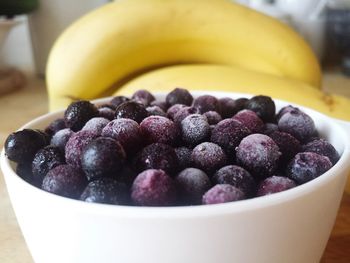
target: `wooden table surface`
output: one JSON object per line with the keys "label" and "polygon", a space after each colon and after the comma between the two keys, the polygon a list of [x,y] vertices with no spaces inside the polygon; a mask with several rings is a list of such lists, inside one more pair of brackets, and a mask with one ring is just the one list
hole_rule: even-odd
{"label": "wooden table surface", "polygon": [[[37,116],[41,115],[47,111],[47,100],[44,81],[36,79],[30,79],[26,87],[13,93],[0,97],[0,144],[1,148],[9,133],[17,129],[23,124]],[[0,263],[34,263],[30,255],[19,228],[7,194],[2,174],[0,172]],[[350,185],[348,181],[347,191],[344,194],[343,198],[336,222],[323,257],[321,262],[330,263],[350,263]],[[344,95],[350,97],[350,78],[346,78],[340,74],[328,73],[324,77],[324,85],[326,90],[332,92]]]}

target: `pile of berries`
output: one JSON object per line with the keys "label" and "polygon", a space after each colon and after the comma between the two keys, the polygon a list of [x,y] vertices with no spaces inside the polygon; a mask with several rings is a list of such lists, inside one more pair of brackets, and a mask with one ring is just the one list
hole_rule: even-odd
{"label": "pile of berries", "polygon": [[211,204],[229,202],[261,196],[283,191],[312,180],[330,169],[339,160],[339,155],[333,146],[324,139],[320,138],[311,117],[299,109],[290,105],[283,108],[276,114],[275,103],[270,97],[260,95],[247,99],[217,98],[210,95],[205,95],[194,98],[186,89],[177,88],[167,94],[164,101],[156,100],[152,94],[145,90],[139,90],[130,98],[122,96],[113,97],[108,104],[95,105],[87,101],[75,101],[66,109],[63,117],[54,121],[44,130],[26,129],[10,134],[5,143],[5,152],[8,158],[17,163],[16,173],[31,184],[54,194],[90,202],[125,205],[154,206],[165,206]]}

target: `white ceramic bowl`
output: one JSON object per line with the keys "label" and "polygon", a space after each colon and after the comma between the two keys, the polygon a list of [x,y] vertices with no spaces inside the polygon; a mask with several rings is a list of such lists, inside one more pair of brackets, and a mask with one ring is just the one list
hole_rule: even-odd
{"label": "white ceramic bowl", "polygon": [[[12,163],[6,158],[3,151],[1,157],[1,165],[13,207],[30,251],[36,263],[110,263],[114,262],[129,263],[230,263],[234,262],[245,263],[254,262],[265,263],[306,263],[319,262],[326,245],[332,229],[350,168],[350,129],[347,123],[332,119],[312,110],[300,107],[313,118],[319,131],[332,143],[341,155],[340,159],[332,169],[310,182],[287,191],[267,196],[224,204],[189,207],[132,207],[87,203],[66,198],[45,192],[28,184],[15,174]],[[21,128],[44,128],[48,123],[62,115],[62,111],[39,117]],[[229,96],[234,98],[241,97],[241,94],[209,92],[218,97]],[[289,103],[275,100],[278,109]],[[192,92],[196,96],[204,93]]]}

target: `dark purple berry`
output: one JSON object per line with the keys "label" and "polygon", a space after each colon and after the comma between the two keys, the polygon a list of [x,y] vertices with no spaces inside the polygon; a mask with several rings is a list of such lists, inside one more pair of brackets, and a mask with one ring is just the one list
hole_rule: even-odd
{"label": "dark purple berry", "polygon": [[18,163],[23,162],[31,162],[33,159],[37,151],[47,145],[47,138],[41,133],[35,130],[29,129],[23,129],[23,130],[12,133],[8,136],[5,142],[5,153],[8,158],[13,161]]}
{"label": "dark purple berry", "polygon": [[221,115],[217,112],[213,111],[207,111],[209,112],[205,112],[203,115],[207,118],[209,125],[215,125],[221,121],[222,119]]}
{"label": "dark purple berry", "polygon": [[263,131],[264,126],[264,122],[260,119],[256,113],[250,110],[242,110],[235,114],[233,118],[239,121],[245,126],[253,133],[258,133]]}
{"label": "dark purple berry", "polygon": [[148,106],[146,109],[150,117],[151,116],[158,116],[167,117],[167,115],[164,111],[163,109],[158,106]]}
{"label": "dark purple berry", "polygon": [[220,146],[214,143],[209,142],[205,142],[198,145],[193,149],[191,157],[192,157],[193,162],[194,166],[210,174],[216,170],[222,167],[226,164],[227,160],[226,154]]}
{"label": "dark purple berry", "polygon": [[102,203],[107,204],[122,205],[127,203],[128,199],[128,191],[126,185],[115,180],[111,178],[100,178],[93,181],[89,182],[80,197],[80,201],[81,200],[92,203]]}
{"label": "dark purple berry", "polygon": [[199,113],[203,114],[204,113],[208,111],[212,111],[221,112],[220,109],[220,104],[217,98],[213,96],[209,95],[204,95],[197,97],[193,102],[193,107],[197,109],[198,109]]}
{"label": "dark purple berry", "polygon": [[187,106],[178,110],[174,117],[174,122],[179,125],[181,124],[182,120],[183,120],[188,116],[193,114],[197,114],[199,113],[197,108]]}
{"label": "dark purple berry", "polygon": [[300,143],[296,138],[289,134],[284,132],[276,131],[268,136],[272,138],[279,148],[279,149],[282,154],[280,158],[280,161],[285,165],[291,159],[300,151],[300,147],[301,147]]}
{"label": "dark purple berry", "polygon": [[103,103],[105,104],[101,104],[97,105],[98,110],[99,109],[104,108],[108,108],[114,111],[116,107],[110,103]]}
{"label": "dark purple berry", "polygon": [[175,181],[177,184],[179,196],[183,204],[201,204],[202,197],[206,191],[208,191],[211,186],[211,182],[209,178],[206,173],[199,169],[195,168],[186,168],[179,173],[175,178]]}
{"label": "dark purple berry", "polygon": [[271,97],[260,95],[253,97],[246,102],[246,109],[252,110],[253,111],[265,122],[271,122],[274,120],[275,114],[276,109],[275,104]]}
{"label": "dark purple berry", "polygon": [[32,173],[35,181],[41,184],[43,179],[48,172],[52,169],[57,166],[65,163],[64,155],[58,147],[49,145],[43,148],[36,153],[32,162]]}
{"label": "dark purple berry", "polygon": [[305,152],[312,152],[317,153],[324,156],[328,157],[332,163],[334,165],[339,159],[340,158],[338,153],[334,147],[329,142],[324,139],[316,139],[302,146],[302,151]]}
{"label": "dark purple berry", "polygon": [[132,185],[131,190],[131,197],[135,204],[143,206],[164,206],[173,205],[176,200],[176,188],[174,180],[163,171],[154,169],[150,169],[144,171],[137,176]]}
{"label": "dark purple berry", "polygon": [[87,123],[83,126],[82,130],[89,130],[97,134],[101,134],[102,131],[105,126],[110,122],[108,119],[100,117],[95,117],[86,122]]}
{"label": "dark purple berry", "polygon": [[222,117],[225,118],[230,118],[238,111],[237,108],[237,104],[235,100],[231,98],[227,97],[223,97],[225,98],[220,98],[219,100],[221,112],[220,112]]}
{"label": "dark purple berry", "polygon": [[89,181],[97,178],[117,176],[118,171],[120,171],[126,159],[126,155],[124,150],[120,143],[115,140],[111,138],[105,137],[100,137],[93,140],[88,144],[84,148],[81,157],[81,166],[87,177]]}
{"label": "dark purple berry", "polygon": [[178,159],[178,164],[181,169],[183,169],[192,166],[191,153],[192,155],[192,149],[185,147],[179,147],[174,149]]}
{"label": "dark purple berry", "polygon": [[278,131],[278,125],[274,123],[265,123],[264,127],[262,131],[263,134],[268,135],[272,134],[273,132]]}
{"label": "dark purple berry", "polygon": [[66,126],[64,118],[59,118],[53,121],[46,127],[45,132],[51,136],[55,134],[58,131],[62,129],[66,128]]}
{"label": "dark purple berry", "polygon": [[155,100],[151,102],[150,105],[151,106],[156,106],[160,108],[166,113],[168,108],[168,107],[165,101],[163,101]]}
{"label": "dark purple berry", "polygon": [[129,101],[131,100],[127,97],[123,96],[116,96],[114,97],[113,97],[111,101],[108,103],[111,104],[114,108],[114,110],[120,105],[125,102]]}
{"label": "dark purple berry", "polygon": [[328,157],[320,155],[316,153],[310,152],[303,152],[297,154],[291,161],[288,166],[286,171],[286,175],[291,179],[295,181],[299,184],[302,184],[312,180],[324,173],[332,167],[332,164]]}
{"label": "dark purple berry", "polygon": [[35,180],[34,181],[34,177],[32,173],[32,166],[31,162],[25,162],[23,163],[18,163],[16,170],[17,175],[23,179],[25,181],[31,184],[40,188],[41,187],[41,183],[40,183]]}
{"label": "dark purple berry", "polygon": [[167,113],[168,117],[173,120],[174,120],[176,113],[183,108],[189,107],[188,106],[181,104],[176,104],[174,105],[169,108],[168,107]]}
{"label": "dark purple berry", "polygon": [[90,143],[93,140],[99,136],[99,135],[93,132],[89,131],[79,131],[71,136],[66,144],[65,149],[65,156],[67,164],[69,164],[76,167],[80,169],[81,167],[81,157],[84,147]]}
{"label": "dark purple berry", "polygon": [[203,195],[202,202],[204,204],[217,204],[231,202],[240,200],[245,199],[245,197],[244,193],[240,189],[233,186],[229,184],[217,184],[210,189]]}
{"label": "dark purple berry", "polygon": [[136,153],[142,146],[142,139],[140,127],[136,121],[129,119],[120,118],[112,121],[107,124],[102,131],[101,135],[105,137],[109,137],[113,138],[119,142],[123,147],[125,151],[129,154]]}
{"label": "dark purple berry", "polygon": [[277,123],[281,117],[286,113],[293,111],[300,111],[299,108],[297,108],[291,105],[287,105],[289,106],[282,107],[278,112],[276,116],[276,117]]}
{"label": "dark purple berry", "polygon": [[111,121],[112,120],[114,119],[115,114],[115,110],[111,109],[108,107],[102,107],[98,109],[99,113],[99,117],[105,118]]}
{"label": "dark purple berry", "polygon": [[246,98],[239,98],[235,100],[236,106],[236,112],[241,111],[241,110],[246,109],[246,105],[248,101],[248,99]]}
{"label": "dark purple berry", "polygon": [[256,178],[263,178],[273,174],[277,168],[279,159],[281,154],[277,145],[271,138],[266,135],[260,134],[253,134],[244,138],[236,149],[236,153],[237,163],[241,165],[246,169]]}
{"label": "dark purple berry", "polygon": [[137,155],[135,159],[135,165],[136,169],[140,172],[147,169],[160,169],[171,175],[175,174],[178,169],[178,160],[174,149],[170,146],[166,144],[158,143],[154,143],[147,146],[140,151]]}
{"label": "dark purple berry", "polygon": [[132,184],[138,173],[131,167],[126,163],[118,173],[116,177],[116,180],[124,184],[129,188],[130,188]]}
{"label": "dark purple berry", "polygon": [[74,133],[71,129],[67,128],[65,128],[55,133],[51,139],[51,140],[50,144],[57,147],[63,152],[65,151],[65,146],[69,139]]}
{"label": "dark purple berry", "polygon": [[278,122],[278,126],[280,131],[288,133],[292,135],[297,139],[302,142],[306,142],[307,141],[311,138],[317,133],[314,122],[310,116],[298,110],[293,110],[291,111],[286,113],[280,118]]}
{"label": "dark purple berry", "polygon": [[141,103],[146,106],[150,105],[151,102],[155,100],[155,98],[149,91],[142,89],[141,89],[137,91],[132,95],[132,99],[140,103]]}
{"label": "dark purple berry", "polygon": [[122,118],[126,118],[131,119],[139,123],[145,118],[149,115],[144,105],[140,103],[133,101],[128,101],[119,105],[116,109],[115,114],[115,118],[117,119]]}
{"label": "dark purple berry", "polygon": [[211,136],[211,142],[215,143],[222,147],[229,156],[231,157],[235,156],[235,149],[244,137],[248,136],[251,133],[249,129],[245,127],[242,123],[234,119],[224,119],[216,125],[212,131]]}
{"label": "dark purple berry", "polygon": [[255,193],[256,185],[255,181],[251,174],[248,171],[241,167],[236,165],[229,165],[221,168],[217,171],[216,172],[213,177],[213,182],[216,184],[229,184],[236,187],[243,191],[246,197],[251,197]]}
{"label": "dark purple berry", "polygon": [[64,114],[65,123],[67,128],[69,128],[74,131],[78,131],[84,126],[87,121],[94,117],[97,117],[99,114],[97,107],[93,104],[88,101],[77,101],[72,103],[71,103],[66,110]]}
{"label": "dark purple berry", "polygon": [[257,196],[262,196],[280,192],[296,187],[296,183],[292,180],[286,177],[278,176],[272,176],[263,180],[259,185],[257,193]]}
{"label": "dark purple berry", "polygon": [[54,168],[47,173],[43,180],[42,189],[48,192],[63,196],[78,199],[87,184],[87,180],[85,176],[81,170],[75,167],[68,165],[59,165]]}
{"label": "dark purple berry", "polygon": [[172,145],[176,144],[180,136],[180,130],[178,126],[171,120],[165,117],[159,116],[151,116],[146,118],[140,123],[140,127],[143,138],[147,141],[148,144],[155,143],[157,142]]}
{"label": "dark purple berry", "polygon": [[192,104],[193,98],[191,94],[190,94],[188,90],[180,88],[176,88],[166,95],[166,102],[168,106],[169,107],[170,107],[176,104],[181,104],[189,106]]}
{"label": "dark purple berry", "polygon": [[209,125],[206,117],[202,115],[198,114],[194,114],[187,116],[181,123],[181,129],[182,139],[186,144],[194,146],[198,144],[207,140],[210,135],[210,125]]}

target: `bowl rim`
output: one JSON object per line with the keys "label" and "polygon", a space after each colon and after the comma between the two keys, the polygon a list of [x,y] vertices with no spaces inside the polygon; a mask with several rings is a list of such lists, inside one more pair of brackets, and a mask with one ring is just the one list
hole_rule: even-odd
{"label": "bowl rim", "polygon": [[[350,139],[345,130],[339,123],[338,120],[330,117],[313,109],[283,100],[272,98],[276,104],[281,104],[285,106],[292,105],[301,109],[312,116],[316,115],[324,122],[338,133],[339,133],[345,143],[344,149],[337,163],[329,170],[320,176],[311,181],[288,190],[274,194],[221,204],[205,205],[183,206],[148,207],[124,205],[116,205],[96,203],[90,203],[50,193],[34,186],[24,180],[16,174],[11,165],[12,162],[5,156],[5,151],[3,146],[0,159],[1,167],[10,196],[9,181],[13,183],[20,184],[25,190],[24,194],[32,194],[56,205],[74,209],[83,210],[87,213],[96,213],[110,215],[117,215],[122,217],[163,218],[180,218],[201,217],[208,217],[226,214],[238,213],[263,209],[267,207],[279,205],[282,203],[294,200],[310,194],[318,188],[326,184],[333,179],[334,176],[341,175],[350,169]],[[244,97],[248,98],[256,95],[251,94],[232,92],[194,91],[189,90],[194,97],[206,94],[212,95],[218,97],[229,97],[233,98]],[[34,128],[36,124],[42,122],[49,117],[53,118],[57,118],[63,115],[64,110],[60,110],[53,112],[44,114],[32,120],[21,126],[18,130],[26,128]],[[96,104],[104,103],[112,97],[106,97],[90,101]],[[154,96],[165,96],[168,92],[156,92]]]}

